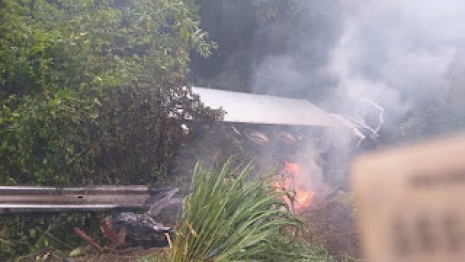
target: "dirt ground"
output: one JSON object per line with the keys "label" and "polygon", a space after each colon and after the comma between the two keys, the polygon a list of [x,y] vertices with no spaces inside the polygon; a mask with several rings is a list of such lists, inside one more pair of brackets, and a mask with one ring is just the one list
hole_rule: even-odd
{"label": "dirt ground", "polygon": [[97,250],[89,249],[80,254],[76,255],[68,256],[57,251],[44,250],[33,255],[16,260],[26,262],[32,261],[39,262],[136,262],[153,262],[158,261],[150,258],[161,257],[166,257],[169,250],[168,248],[153,248],[149,249],[137,248],[132,249],[109,252],[99,253]]}
{"label": "dirt ground", "polygon": [[299,213],[300,219],[304,221],[312,235],[311,237],[316,241],[323,244],[323,245],[331,255],[338,257],[360,258],[361,255],[353,209],[351,203],[350,194],[346,192],[335,192],[326,198],[316,202],[307,209]]}
{"label": "dirt ground", "polygon": [[140,249],[134,250],[130,252],[124,253],[116,253],[98,254],[90,256],[86,256],[80,257],[75,259],[74,262],[132,262],[136,261],[145,262],[153,262],[158,261],[150,258],[159,257],[165,257],[168,253],[168,248],[153,248],[151,249]]}

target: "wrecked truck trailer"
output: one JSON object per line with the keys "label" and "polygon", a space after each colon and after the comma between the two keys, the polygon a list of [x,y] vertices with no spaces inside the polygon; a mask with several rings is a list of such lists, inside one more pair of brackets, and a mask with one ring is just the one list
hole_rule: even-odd
{"label": "wrecked truck trailer", "polygon": [[299,99],[237,92],[196,87],[192,87],[193,93],[198,94],[203,104],[213,109],[222,109],[225,113],[222,123],[222,129],[245,144],[257,154],[272,154],[281,160],[294,162],[297,152],[301,151],[303,147],[310,147],[313,152],[321,156],[325,162],[333,166],[335,161],[344,161],[343,158],[361,152],[377,148],[378,133],[383,123],[383,117],[384,109],[380,106],[366,98],[361,98],[351,115],[342,115],[329,113],[305,99]]}
{"label": "wrecked truck trailer", "polygon": [[[323,130],[350,130],[355,147],[367,147],[377,143],[378,133],[383,122],[383,108],[366,98],[361,99],[351,116],[329,113],[304,99],[285,98],[283,97],[236,92],[196,87],[192,87],[193,93],[198,94],[204,105],[214,109],[221,109],[225,111],[223,122],[235,132],[243,135],[252,141],[264,145],[270,141],[270,136],[258,130],[274,126],[276,138],[285,142],[293,142],[303,138],[302,130],[318,129]],[[316,137],[322,134],[313,133]],[[314,137],[307,137],[314,140]]]}

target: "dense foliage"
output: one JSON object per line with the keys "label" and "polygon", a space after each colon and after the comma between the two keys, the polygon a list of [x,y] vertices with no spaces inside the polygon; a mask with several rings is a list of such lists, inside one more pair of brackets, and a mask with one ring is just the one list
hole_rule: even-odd
{"label": "dense foliage", "polygon": [[214,45],[206,40],[206,33],[199,29],[195,5],[189,1],[139,1],[95,0],[73,1],[69,0],[47,1],[6,0],[1,2],[0,17],[0,141],[0,184],[59,184],[144,183],[157,182],[167,174],[170,165],[169,160],[183,140],[178,129],[179,123],[166,118],[171,115],[181,120],[190,117],[208,122],[219,117],[219,113],[203,109],[199,100],[185,85],[184,76],[188,70],[189,52],[196,52],[206,57]]}

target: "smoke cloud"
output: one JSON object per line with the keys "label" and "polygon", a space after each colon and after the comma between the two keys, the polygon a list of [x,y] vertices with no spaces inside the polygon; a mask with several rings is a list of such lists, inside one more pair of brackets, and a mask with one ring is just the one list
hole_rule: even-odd
{"label": "smoke cloud", "polygon": [[[461,101],[465,101],[465,90],[463,81],[465,70],[464,54],[465,40],[465,2],[460,0],[416,0],[404,1],[398,0],[354,1],[332,0],[309,0],[302,3],[304,8],[301,20],[287,37],[287,51],[281,54],[269,56],[258,64],[252,79],[252,92],[284,96],[305,97],[310,101],[315,103],[330,111],[342,114],[351,114],[360,98],[366,97],[384,107],[387,124],[397,125],[411,112],[428,109],[461,95]],[[316,163],[314,158],[307,156],[307,162]],[[338,173],[345,173],[339,169]]]}
{"label": "smoke cloud", "polygon": [[443,98],[451,91],[450,73],[457,64],[456,60],[465,45],[465,31],[461,29],[465,22],[465,2],[458,0],[435,1],[431,0],[422,0],[402,1],[398,0],[356,1],[315,1],[304,1],[303,17],[297,34],[290,36],[288,52],[270,57],[259,65],[253,78],[253,88],[254,92],[281,95],[306,94],[311,101],[338,112],[349,114],[360,97],[365,96],[386,107],[386,111],[391,119],[401,119],[409,110]]}

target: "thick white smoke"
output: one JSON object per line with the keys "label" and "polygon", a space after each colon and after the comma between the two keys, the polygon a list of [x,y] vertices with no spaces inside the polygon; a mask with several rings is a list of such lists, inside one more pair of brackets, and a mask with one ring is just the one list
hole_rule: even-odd
{"label": "thick white smoke", "polygon": [[301,23],[315,23],[319,27],[299,25],[302,30],[289,40],[289,49],[286,53],[271,57],[258,66],[253,82],[253,91],[281,95],[306,94],[313,102],[343,113],[349,113],[361,96],[365,96],[387,107],[387,112],[391,118],[400,118],[410,109],[433,100],[441,99],[451,91],[450,71],[452,65],[457,67],[456,59],[465,46],[465,31],[461,29],[465,22],[465,2],[458,0],[437,1],[433,0],[421,0],[402,1],[398,0],[352,1],[329,1],[309,0],[304,2],[305,9]]}
{"label": "thick white smoke", "polygon": [[[304,10],[300,25],[296,25],[300,30],[294,35],[289,35],[287,52],[267,58],[257,67],[253,80],[253,91],[276,95],[306,97],[311,101],[329,110],[343,114],[351,114],[359,98],[366,97],[385,107],[385,116],[391,125],[396,125],[409,113],[421,110],[426,110],[458,95],[465,95],[465,83],[461,83],[465,69],[464,55],[465,41],[465,0],[411,0],[407,1],[397,0],[350,1],[340,0],[308,0],[303,2]],[[309,157],[308,161],[312,163],[316,160]]]}
{"label": "thick white smoke", "polygon": [[343,2],[344,20],[342,33],[336,45],[331,51],[325,67],[331,77],[337,79],[336,99],[327,99],[331,104],[346,99],[354,100],[362,96],[366,96],[388,107],[391,117],[401,117],[409,107],[415,107],[443,97],[449,93],[451,83],[449,77],[450,67],[456,56],[463,49],[465,42],[465,31],[460,29],[465,23],[465,2],[452,0],[446,1],[405,1],[380,0],[376,1],[359,1]]}

